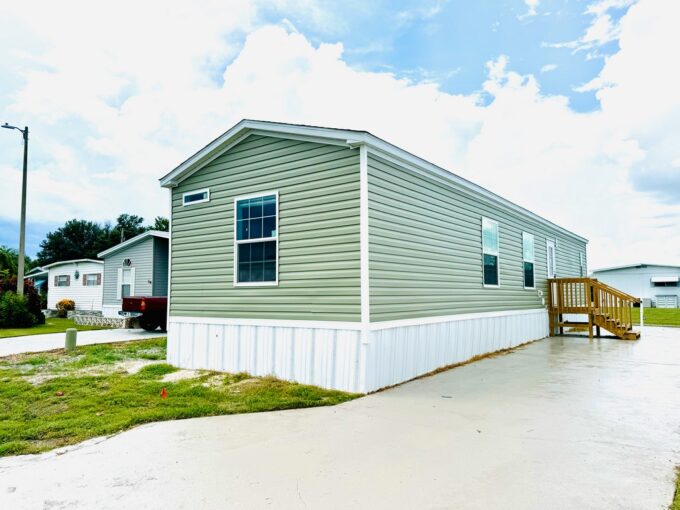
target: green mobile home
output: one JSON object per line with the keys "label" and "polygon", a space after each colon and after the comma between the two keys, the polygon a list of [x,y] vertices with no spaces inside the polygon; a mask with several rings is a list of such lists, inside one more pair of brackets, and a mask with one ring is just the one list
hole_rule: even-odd
{"label": "green mobile home", "polygon": [[367,132],[243,120],[162,178],[161,185],[170,189],[171,219],[168,335],[168,362],[183,367],[247,372],[357,392],[370,392],[469,358],[547,336],[546,279],[551,276],[586,276],[586,240],[487,190],[384,141]]}

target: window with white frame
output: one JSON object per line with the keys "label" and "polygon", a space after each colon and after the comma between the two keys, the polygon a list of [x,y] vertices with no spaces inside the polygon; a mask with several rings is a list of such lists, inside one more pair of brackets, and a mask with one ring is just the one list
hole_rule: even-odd
{"label": "window with white frame", "polygon": [[121,272],[121,278],[119,282],[120,288],[120,292],[121,298],[129,297],[131,295],[132,285],[132,275],[133,271],[129,268],[123,268]]}
{"label": "window with white frame", "polygon": [[204,190],[199,190],[187,192],[182,194],[183,200],[183,206],[191,205],[210,201],[210,189],[202,189]]}
{"label": "window with white frame", "polygon": [[70,275],[59,275],[55,276],[55,286],[60,287],[70,286]]}
{"label": "window with white frame", "polygon": [[524,288],[531,289],[535,288],[535,274],[534,265],[535,261],[534,246],[534,235],[523,231],[522,236],[523,258],[523,266]]}
{"label": "window with white frame", "polygon": [[482,217],[482,241],[483,263],[483,284],[486,286],[499,286],[499,227],[498,222],[487,218]]}
{"label": "window with white frame", "polygon": [[235,284],[248,285],[278,284],[278,241],[277,237],[278,223],[278,192],[235,198]]}

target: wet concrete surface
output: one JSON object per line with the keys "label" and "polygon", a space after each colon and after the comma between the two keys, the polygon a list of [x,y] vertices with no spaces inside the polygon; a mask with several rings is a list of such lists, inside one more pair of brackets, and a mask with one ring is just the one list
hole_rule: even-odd
{"label": "wet concrete surface", "polygon": [[680,464],[680,329],[647,327],[640,341],[567,337],[545,339],[505,355],[487,359],[422,379],[336,407],[195,419],[146,425],[107,439],[99,439],[56,453],[0,459],[0,509],[142,508],[151,509],[363,508],[474,509],[666,509],[673,496],[675,466]]}

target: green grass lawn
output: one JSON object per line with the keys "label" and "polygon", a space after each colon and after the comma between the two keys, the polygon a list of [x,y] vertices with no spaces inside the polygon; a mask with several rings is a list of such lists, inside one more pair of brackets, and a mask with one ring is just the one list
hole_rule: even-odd
{"label": "green grass lawn", "polygon": [[47,318],[45,324],[41,325],[37,325],[30,328],[0,328],[0,338],[51,333],[63,332],[69,328],[75,328],[79,331],[102,329],[109,329],[98,326],[90,326],[76,325],[72,320],[64,318]]}
{"label": "green grass lawn", "polygon": [[[672,326],[680,326],[680,309],[645,308],[644,313],[645,321],[645,325]],[[637,325],[639,322],[639,308],[633,308],[633,323]]]}
{"label": "green grass lawn", "polygon": [[[178,370],[163,362],[166,355],[166,339],[160,338],[133,342],[78,347],[72,354],[57,351],[0,358],[0,456],[35,453],[79,442],[93,437],[112,434],[143,423],[194,417],[333,405],[354,399],[357,395],[268,378],[255,378],[245,374],[229,374],[200,370],[194,377],[165,383],[161,378]],[[167,399],[160,397],[163,387],[167,393]]]}
{"label": "green grass lawn", "polygon": [[680,466],[676,470],[676,484],[674,496],[673,501],[670,506],[668,510],[680,510]]}

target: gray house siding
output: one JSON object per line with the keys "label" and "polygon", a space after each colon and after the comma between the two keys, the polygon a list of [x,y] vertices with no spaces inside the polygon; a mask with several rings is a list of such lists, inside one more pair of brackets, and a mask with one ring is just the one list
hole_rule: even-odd
{"label": "gray house siding", "polygon": [[[171,316],[353,321],[360,321],[359,172],[359,151],[342,146],[252,135],[188,177],[172,190]],[[279,192],[279,281],[278,286],[234,287],[234,200],[238,196],[272,191]],[[210,201],[186,206],[182,205],[182,193],[210,188]]]}
{"label": "gray house siding", "polygon": [[131,260],[132,265],[127,267],[135,267],[135,286],[134,291],[135,295],[151,295],[154,276],[153,261],[153,238],[150,237],[125,249],[119,251],[104,258],[104,274],[103,305],[118,305],[122,302],[117,297],[117,273],[118,269],[123,267],[123,260],[127,258]]}
{"label": "gray house siding", "polygon": [[[441,176],[417,173],[368,153],[370,308],[371,321],[378,321],[468,313],[541,308],[544,304],[538,290],[546,290],[547,266],[546,239],[556,239],[557,277],[580,276],[579,252],[585,254],[585,243],[500,204],[481,194],[468,190]],[[498,288],[483,287],[482,282],[482,255],[481,226],[482,216],[495,220],[499,223],[499,262],[500,284]],[[535,291],[523,287],[522,231],[535,235]]]}
{"label": "gray house siding", "polygon": [[153,237],[154,247],[153,272],[153,296],[167,296],[168,282],[168,262],[169,264],[168,253],[169,241],[163,238]]}

